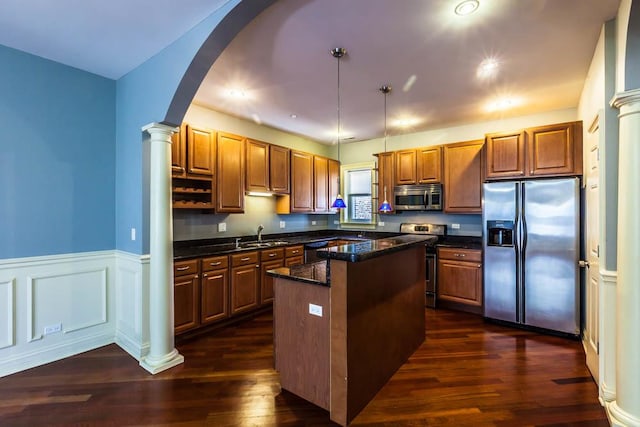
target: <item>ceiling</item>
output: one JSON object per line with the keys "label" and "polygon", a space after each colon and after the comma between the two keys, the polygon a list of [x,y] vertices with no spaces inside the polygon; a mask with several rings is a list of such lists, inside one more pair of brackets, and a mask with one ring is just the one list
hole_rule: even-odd
{"label": "ceiling", "polygon": [[[387,98],[388,135],[392,135],[551,110],[576,107],[603,22],[615,17],[620,0],[481,0],[476,12],[465,17],[454,14],[454,7],[462,0],[279,0],[248,25],[232,42],[213,66],[193,101],[210,108],[327,143],[335,142],[338,116],[337,60],[328,53],[331,48],[344,47],[348,53],[340,62],[340,94],[341,142],[376,138],[384,135],[384,97],[377,89],[384,83],[394,88]],[[0,19],[0,43],[116,80],[163,49],[229,0],[115,0],[107,1],[85,0],[2,0]],[[483,79],[477,78],[478,65],[489,57],[498,62],[497,75]],[[396,127],[396,119],[416,119],[407,127]],[[500,99],[509,99],[491,111],[486,107]],[[231,99],[230,92],[245,96]]]}

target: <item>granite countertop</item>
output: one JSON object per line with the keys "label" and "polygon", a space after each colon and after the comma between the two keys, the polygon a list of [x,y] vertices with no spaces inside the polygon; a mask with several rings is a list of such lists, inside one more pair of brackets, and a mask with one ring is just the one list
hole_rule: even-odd
{"label": "granite countertop", "polygon": [[465,249],[474,249],[481,250],[483,249],[482,242],[482,237],[470,236],[445,236],[436,243],[436,247],[449,247]]}
{"label": "granite countertop", "polygon": [[366,241],[382,237],[396,236],[399,233],[375,232],[364,232],[337,230],[326,230],[323,232],[310,232],[282,234],[263,236],[263,242],[281,242],[272,246],[250,247],[242,247],[242,245],[247,243],[256,242],[255,236],[250,236],[240,237],[240,243],[241,247],[236,247],[235,242],[235,238],[209,239],[188,241],[180,241],[174,242],[174,260],[181,260],[199,257],[220,255],[290,246],[301,245],[339,239],[344,239]]}
{"label": "granite countertop", "polygon": [[330,279],[328,271],[328,261],[320,261],[312,263],[297,265],[286,267],[280,267],[266,272],[273,277],[278,277],[317,285],[328,286],[330,285]]}
{"label": "granite countertop", "polygon": [[367,241],[321,249],[317,250],[317,256],[321,258],[341,260],[351,262],[359,262],[378,257],[394,252],[404,250],[412,246],[419,244],[423,245],[436,240],[438,237],[425,235],[401,235],[399,236]]}

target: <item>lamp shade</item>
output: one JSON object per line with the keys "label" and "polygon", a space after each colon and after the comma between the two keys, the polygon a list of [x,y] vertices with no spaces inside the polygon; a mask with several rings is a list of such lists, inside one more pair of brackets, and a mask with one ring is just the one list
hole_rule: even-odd
{"label": "lamp shade", "polygon": [[337,209],[341,209],[346,208],[346,205],[341,195],[339,193],[336,198],[333,203],[332,202],[331,208]]}

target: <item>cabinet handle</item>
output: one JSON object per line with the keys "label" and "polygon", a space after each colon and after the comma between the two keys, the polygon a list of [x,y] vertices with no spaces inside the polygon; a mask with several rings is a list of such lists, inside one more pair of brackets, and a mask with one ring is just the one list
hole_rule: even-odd
{"label": "cabinet handle", "polygon": [[203,273],[202,277],[204,278],[209,276],[205,273]]}
{"label": "cabinet handle", "polygon": [[297,250],[295,250],[290,253],[295,254],[296,254],[300,251]]}
{"label": "cabinet handle", "polygon": [[183,267],[177,267],[176,270],[179,271],[185,271],[190,269],[190,266],[185,266]]}
{"label": "cabinet handle", "polygon": [[197,274],[193,277],[196,279],[200,278],[199,277]]}
{"label": "cabinet handle", "polygon": [[250,257],[244,257],[246,258],[241,258],[241,261],[246,261],[250,260]]}
{"label": "cabinet handle", "polygon": [[217,266],[221,264],[221,262],[217,262],[213,263],[210,263],[210,266]]}
{"label": "cabinet handle", "polygon": [[223,277],[223,275],[215,275],[217,276],[212,276],[212,279],[219,279]]}
{"label": "cabinet handle", "polygon": [[254,267],[259,268],[260,268],[260,265],[259,264]]}
{"label": "cabinet handle", "polygon": [[458,257],[464,257],[467,255],[463,254],[456,253],[455,256]]}
{"label": "cabinet handle", "polygon": [[269,257],[273,257],[277,255],[275,253],[271,253],[270,252]]}

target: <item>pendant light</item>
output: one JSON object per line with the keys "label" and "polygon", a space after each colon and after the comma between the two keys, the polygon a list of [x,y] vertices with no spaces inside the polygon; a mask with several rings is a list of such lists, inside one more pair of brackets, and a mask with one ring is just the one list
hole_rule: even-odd
{"label": "pendant light", "polygon": [[[337,67],[337,105],[338,127],[337,136],[338,158],[338,162],[340,162],[340,134],[341,130],[340,115],[340,60],[346,53],[346,49],[342,48],[333,48],[330,52],[333,57],[337,59],[338,66]],[[347,207],[340,193],[340,174],[338,174],[338,193],[336,198],[330,207],[336,209],[342,209]]]}
{"label": "pendant light", "polygon": [[[378,89],[384,94],[384,151],[386,154],[387,148],[387,96],[391,91],[391,85],[384,85]],[[378,209],[379,213],[388,213],[393,211],[392,207],[387,198],[387,188],[385,184],[384,189],[384,201],[380,205]]]}

